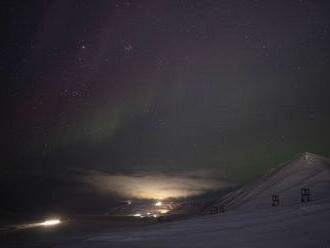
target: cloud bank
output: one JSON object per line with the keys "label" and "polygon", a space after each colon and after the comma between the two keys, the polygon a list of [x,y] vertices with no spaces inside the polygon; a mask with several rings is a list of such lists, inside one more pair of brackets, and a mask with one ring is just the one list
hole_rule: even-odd
{"label": "cloud bank", "polygon": [[232,184],[226,181],[210,177],[206,173],[192,172],[173,175],[174,174],[135,174],[127,175],[119,174],[113,175],[101,172],[97,172],[93,171],[88,173],[88,175],[82,177],[83,181],[102,191],[114,193],[122,197],[142,199],[161,199],[186,197],[198,195],[208,191],[220,189],[232,186]]}

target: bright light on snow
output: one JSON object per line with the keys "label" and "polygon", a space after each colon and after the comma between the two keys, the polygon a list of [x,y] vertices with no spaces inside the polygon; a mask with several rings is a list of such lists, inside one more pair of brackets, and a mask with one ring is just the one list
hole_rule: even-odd
{"label": "bright light on snow", "polygon": [[58,219],[49,219],[51,220],[47,220],[45,221],[40,223],[41,226],[51,226],[56,225],[61,223],[62,222]]}

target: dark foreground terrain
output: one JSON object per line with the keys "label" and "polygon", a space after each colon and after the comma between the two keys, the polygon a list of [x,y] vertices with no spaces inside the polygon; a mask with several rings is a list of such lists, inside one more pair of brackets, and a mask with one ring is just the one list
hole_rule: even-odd
{"label": "dark foreground terrain", "polygon": [[[282,167],[254,183],[229,194],[214,202],[205,213],[224,206],[226,211],[222,214],[199,216],[179,221],[147,222],[140,220],[128,222],[115,222],[110,220],[84,221],[72,221],[56,227],[48,228],[39,228],[2,233],[1,247],[74,247],[78,248],[97,247],[116,247],[120,248],[131,247],[249,247],[330,247],[330,161],[326,158],[314,154],[306,153],[295,159],[282,165]],[[310,188],[310,201],[301,202],[301,188]],[[272,206],[272,194],[278,194],[280,201],[278,206]]]}

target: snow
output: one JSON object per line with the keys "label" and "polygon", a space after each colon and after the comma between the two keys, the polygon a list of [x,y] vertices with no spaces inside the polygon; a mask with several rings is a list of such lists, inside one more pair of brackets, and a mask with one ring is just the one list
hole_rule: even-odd
{"label": "snow", "polygon": [[330,201],[330,196],[329,192],[330,184],[330,160],[321,156],[309,153],[305,153],[294,160],[284,164],[280,169],[275,171],[270,175],[264,177],[252,184],[246,186],[239,190],[229,194],[218,202],[215,204],[219,206],[223,205],[227,208],[236,209],[249,209],[254,210],[267,208],[271,206],[271,198],[272,194],[279,194],[282,207],[288,207],[299,206],[300,202],[300,189],[303,187],[309,187],[311,191],[311,195],[313,202],[322,201]]}
{"label": "snow", "polygon": [[[86,226],[86,222],[82,222],[77,235],[71,234],[68,226],[69,231],[62,234],[51,236],[41,230],[37,239],[28,237],[27,241],[16,237],[15,242],[7,241],[8,246],[0,244],[1,247],[36,247],[69,248],[103,248],[107,247],[116,248],[155,248],[176,247],[180,248],[231,247],[257,248],[272,247],[330,247],[330,160],[314,154],[306,153],[284,164],[278,169],[254,182],[226,195],[213,203],[203,214],[189,219],[170,221],[165,221],[153,224],[145,224],[129,226],[124,224],[118,228],[107,229],[100,226],[96,230],[93,226],[92,222]],[[310,187],[312,201],[301,203],[301,187]],[[211,208],[225,206],[225,212],[218,215],[205,215]],[[280,205],[272,208],[272,194],[278,194],[280,199]],[[94,231],[88,232],[89,227]],[[104,222],[111,224],[110,220]]]}
{"label": "snow", "polygon": [[[307,153],[286,164],[280,169],[250,185],[229,194],[215,203],[212,207],[225,205],[226,211],[223,215],[201,216],[185,220],[161,223],[135,230],[112,232],[93,236],[76,243],[65,246],[61,245],[56,247],[109,247],[116,248],[135,247],[139,248],[156,247],[268,247],[330,247],[330,180],[329,159],[316,155]],[[301,187],[309,187],[311,191],[311,202],[305,203],[300,203],[300,191]],[[271,207],[271,196],[274,192],[280,195],[280,207]]]}
{"label": "snow", "polygon": [[188,220],[161,224],[134,231],[111,233],[89,238],[80,243],[67,247],[330,247],[330,239],[329,235],[330,225],[330,203],[323,203],[321,204],[315,204],[297,209],[291,208],[280,209],[281,208],[258,211],[243,212],[237,211],[222,215],[201,217]]}

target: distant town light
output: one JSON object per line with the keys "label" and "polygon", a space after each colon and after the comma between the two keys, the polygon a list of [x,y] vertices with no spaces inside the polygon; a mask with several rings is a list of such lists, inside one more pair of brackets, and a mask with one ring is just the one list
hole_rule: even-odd
{"label": "distant town light", "polygon": [[51,220],[47,220],[45,221],[40,223],[41,226],[51,226],[56,225],[61,223],[62,222],[58,219],[49,219]]}
{"label": "distant town light", "polygon": [[169,212],[169,210],[167,209],[161,209],[158,211],[162,214],[165,214]]}

